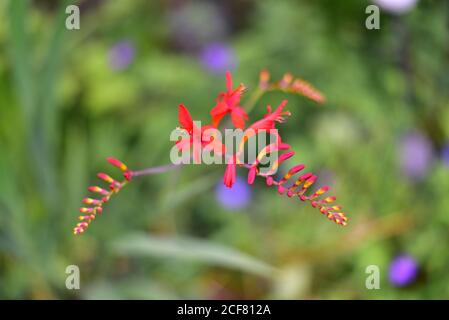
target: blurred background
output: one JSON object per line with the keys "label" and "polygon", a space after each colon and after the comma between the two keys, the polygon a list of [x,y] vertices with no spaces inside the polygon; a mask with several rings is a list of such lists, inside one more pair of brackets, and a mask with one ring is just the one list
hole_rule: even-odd
{"label": "blurred background", "polygon": [[[377,0],[381,9],[380,30],[365,29],[366,9],[373,1],[336,0],[109,1],[1,0],[0,6],[0,299],[169,299],[173,298],[248,299],[424,299],[449,297],[449,197],[449,1]],[[250,188],[245,182],[245,169],[231,191],[222,186],[223,166],[189,166],[170,172],[136,179],[108,204],[103,213],[81,237],[72,235],[82,198],[88,195],[86,187],[97,184],[96,172],[105,171],[120,175],[104,161],[107,156],[117,157],[135,169],[169,163],[169,134],[177,125],[177,104],[184,102],[195,119],[207,121],[218,92],[225,89],[224,72],[231,69],[235,83],[246,83],[249,95],[257,86],[259,70],[267,68],[277,80],[287,71],[310,82],[327,96],[327,103],[319,106],[299,96],[274,93],[266,94],[249,116],[253,121],[265,113],[267,104],[289,99],[290,121],[279,126],[284,138],[296,152],[293,163],[303,163],[319,176],[319,183],[329,184],[350,218],[348,227],[336,226],[309,205],[280,196],[260,179]],[[81,11],[80,30],[65,29],[65,7],[77,3]],[[78,265],[81,273],[80,290],[66,289],[66,266]],[[368,290],[365,285],[368,265],[380,267],[380,290]]]}

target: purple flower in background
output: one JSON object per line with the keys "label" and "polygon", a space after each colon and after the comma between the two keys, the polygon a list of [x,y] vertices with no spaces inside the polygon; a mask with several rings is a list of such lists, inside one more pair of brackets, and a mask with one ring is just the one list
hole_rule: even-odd
{"label": "purple flower in background", "polygon": [[232,188],[227,187],[220,181],[216,188],[215,193],[216,198],[219,203],[224,207],[230,210],[236,210],[241,209],[247,206],[251,199],[251,190],[247,182],[243,179],[239,177],[236,177],[236,180]]}
{"label": "purple flower in background", "polygon": [[412,132],[404,137],[401,142],[400,149],[400,166],[403,174],[412,179],[419,180],[425,176],[433,160],[433,152],[431,143],[427,137],[418,132]]}
{"label": "purple flower in background", "polygon": [[200,55],[200,61],[203,66],[208,70],[214,73],[220,74],[228,70],[234,69],[236,65],[236,57],[233,49],[229,46],[223,43],[218,42],[214,42],[207,45],[201,50]]}
{"label": "purple flower in background", "polygon": [[113,70],[122,70],[126,68],[134,60],[135,52],[134,47],[131,42],[125,40],[118,42],[112,46],[109,52],[109,64]]}
{"label": "purple flower in background", "polygon": [[447,143],[443,148],[441,156],[442,156],[442,159],[444,163],[448,166],[449,166],[449,143]]}
{"label": "purple flower in background", "polygon": [[402,14],[407,12],[413,9],[416,5],[418,1],[419,0],[374,0],[374,3],[381,7],[381,8],[394,14]]}
{"label": "purple flower in background", "polygon": [[415,259],[408,255],[400,255],[395,257],[391,263],[389,267],[389,279],[392,284],[396,286],[404,286],[409,284],[414,281],[417,275],[418,271],[418,265]]}
{"label": "purple flower in background", "polygon": [[172,40],[176,48],[192,53],[197,52],[204,46],[215,39],[220,39],[224,37],[228,34],[229,22],[219,5],[215,2],[211,1],[204,1],[200,2],[194,1],[170,1],[168,15],[168,25]]}

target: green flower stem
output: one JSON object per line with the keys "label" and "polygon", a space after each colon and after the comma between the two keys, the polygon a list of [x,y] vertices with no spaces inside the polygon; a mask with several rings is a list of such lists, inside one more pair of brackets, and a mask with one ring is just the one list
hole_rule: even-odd
{"label": "green flower stem", "polygon": [[257,88],[252,94],[247,101],[244,106],[244,108],[248,114],[253,110],[257,103],[266,92],[268,90],[264,90],[259,87],[257,87]]}

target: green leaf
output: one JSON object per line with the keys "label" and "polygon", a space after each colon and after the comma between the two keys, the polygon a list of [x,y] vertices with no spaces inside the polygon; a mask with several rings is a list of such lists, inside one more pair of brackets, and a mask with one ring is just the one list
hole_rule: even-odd
{"label": "green leaf", "polygon": [[134,256],[144,256],[180,259],[200,262],[243,271],[265,277],[271,277],[276,271],[276,269],[264,262],[231,248],[205,240],[201,240],[185,237],[175,237],[153,236],[142,234],[131,234],[118,240],[113,243],[113,249],[119,254]]}
{"label": "green leaf", "polygon": [[9,26],[10,32],[9,36],[10,44],[10,55],[12,60],[13,70],[17,87],[17,91],[21,100],[21,104],[23,108],[23,114],[26,118],[27,123],[30,123],[35,111],[35,87],[33,79],[33,73],[31,59],[32,52],[29,43],[29,39],[27,33],[27,16],[29,1],[9,1]]}
{"label": "green leaf", "polygon": [[84,298],[91,300],[100,300],[107,299],[111,300],[130,299],[150,299],[154,300],[161,299],[175,299],[180,298],[175,294],[161,284],[152,280],[140,277],[141,278],[133,278],[122,281],[111,283],[102,281],[91,284],[84,290],[82,294]]}

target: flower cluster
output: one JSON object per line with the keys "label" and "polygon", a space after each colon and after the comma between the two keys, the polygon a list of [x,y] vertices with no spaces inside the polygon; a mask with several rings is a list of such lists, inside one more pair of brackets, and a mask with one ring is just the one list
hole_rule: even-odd
{"label": "flower cluster", "polygon": [[[189,112],[183,104],[179,106],[179,118],[180,128],[187,135],[186,139],[179,140],[176,145],[180,151],[191,147],[195,141],[200,145],[212,149],[220,155],[225,155],[227,161],[223,182],[225,186],[232,188],[236,180],[236,166],[248,168],[248,183],[252,185],[257,175],[264,177],[268,186],[276,185],[280,194],[286,193],[288,197],[296,196],[302,201],[308,201],[330,220],[340,225],[347,225],[347,217],[341,211],[342,207],[338,205],[330,205],[337,199],[333,196],[321,197],[330,189],[326,185],[313,192],[309,190],[318,177],[310,173],[303,174],[295,179],[294,176],[304,169],[304,165],[300,164],[291,168],[278,182],[273,177],[278,167],[286,160],[294,155],[294,151],[290,150],[290,146],[282,141],[281,136],[277,133],[276,143],[267,144],[258,154],[255,160],[251,163],[244,163],[240,161],[239,153],[243,153],[242,146],[251,136],[263,130],[269,131],[276,128],[276,124],[285,122],[287,117],[291,115],[289,111],[283,111],[288,101],[284,99],[275,110],[268,106],[267,112],[263,118],[249,125],[245,125],[249,118],[247,113],[240,103],[242,95],[245,91],[245,86],[241,84],[233,89],[231,73],[226,72],[226,91],[218,95],[216,104],[211,111],[211,124],[203,127],[194,134],[194,124]],[[302,95],[318,103],[322,103],[325,99],[323,95],[311,85],[301,79],[296,79],[290,74],[285,74],[280,81],[270,83],[270,74],[266,71],[261,71],[259,85],[261,91],[278,90]],[[244,130],[243,137],[238,150],[230,155],[226,151],[226,147],[216,140],[204,135],[204,130],[208,128],[217,128],[223,118],[229,115],[235,128]],[[283,150],[270,169],[263,172],[260,169],[261,162],[266,156],[276,152],[276,155]],[[198,158],[199,154],[194,150],[193,157]],[[286,184],[294,180],[293,184],[287,188]],[[308,191],[312,194],[307,195]]]}
{"label": "flower cluster", "polygon": [[226,92],[220,93],[217,98],[217,103],[212,109],[210,113],[212,117],[212,125],[217,128],[222,118],[228,114],[230,114],[233,123],[236,128],[243,129],[245,125],[245,121],[248,120],[248,116],[244,109],[240,105],[241,96],[245,90],[245,86],[241,84],[235,89],[233,89],[232,78],[230,72],[226,72]]}
{"label": "flower cluster", "polygon": [[[270,186],[274,185],[278,187],[279,194],[284,194],[287,190],[287,196],[290,197],[297,196],[302,201],[309,201],[314,208],[318,208],[321,213],[325,215],[330,220],[344,226],[347,224],[347,218],[343,212],[341,212],[342,208],[340,205],[330,205],[336,200],[335,196],[320,197],[323,195],[329,190],[329,186],[324,186],[318,189],[308,196],[306,193],[312,185],[316,182],[317,176],[311,173],[305,173],[296,178],[291,179],[296,174],[303,170],[306,167],[302,164],[291,167],[286,174],[278,181],[274,180],[272,176],[265,175],[267,185]],[[294,151],[290,151],[279,156],[279,164],[294,155]],[[247,182],[252,183],[254,179],[257,170],[251,173],[251,169]],[[294,181],[291,186],[287,187],[285,185],[290,180]]]}
{"label": "flower cluster", "polygon": [[[193,160],[199,160],[201,156],[201,149],[212,151],[217,155],[225,157],[226,168],[224,173],[223,182],[226,187],[232,188],[237,179],[236,172],[237,167],[243,167],[248,169],[247,183],[252,186],[257,176],[265,178],[267,186],[276,186],[279,193],[291,197],[295,196],[300,200],[309,202],[330,220],[340,225],[347,225],[347,220],[345,214],[341,212],[342,206],[331,204],[337,199],[333,196],[323,196],[330,189],[326,185],[311,192],[311,188],[318,178],[312,173],[299,174],[305,167],[301,164],[291,167],[281,179],[275,180],[274,175],[281,164],[294,155],[289,145],[284,142],[276,128],[278,123],[283,123],[291,115],[289,111],[284,110],[288,100],[283,100],[274,110],[268,105],[266,114],[260,119],[248,125],[248,112],[254,105],[256,99],[250,99],[253,105],[245,108],[241,104],[241,98],[247,87],[241,84],[234,88],[231,73],[226,72],[226,91],[219,94],[215,106],[210,110],[211,124],[205,126],[197,127],[188,110],[183,104],[179,105],[178,112],[179,128],[183,133],[184,138],[176,142],[176,148],[180,151],[185,151],[193,148]],[[98,214],[102,213],[104,204],[108,202],[113,195],[117,193],[135,177],[165,172],[176,168],[179,164],[172,164],[135,171],[131,171],[124,163],[114,158],[106,158],[110,164],[120,169],[123,175],[123,181],[117,181],[105,173],[97,173],[98,178],[109,184],[107,188],[96,186],[89,187],[88,191],[99,194],[99,198],[84,198],[82,202],[88,206],[80,208],[80,221],[75,227],[72,233],[77,234],[83,233]],[[301,79],[296,79],[290,74],[286,73],[280,81],[270,82],[270,74],[266,71],[262,71],[260,75],[259,86],[256,96],[260,99],[261,94],[273,90],[302,95],[317,103],[325,102],[325,97],[310,84]],[[218,129],[219,125],[226,116],[230,116],[231,122],[235,128],[242,130],[243,135],[236,151],[227,149],[218,137],[221,133]],[[245,145],[251,138],[259,133],[274,133],[276,142],[271,142],[261,147],[254,160],[244,161]],[[274,160],[267,169],[263,160],[267,157],[274,155]],[[213,128],[214,134],[205,133]]]}
{"label": "flower cluster", "polygon": [[105,173],[98,173],[97,177],[107,183],[108,185],[107,189],[97,186],[92,186],[88,187],[88,191],[99,194],[101,198],[97,199],[88,197],[83,199],[82,202],[88,206],[79,208],[79,210],[83,215],[79,216],[80,222],[75,227],[73,231],[74,234],[79,234],[85,231],[91,222],[95,219],[97,214],[101,214],[103,210],[103,205],[108,202],[113,195],[118,193],[132,179],[133,173],[124,163],[114,158],[110,157],[106,159],[110,164],[118,168],[122,171],[124,179],[123,181],[117,181]]}

